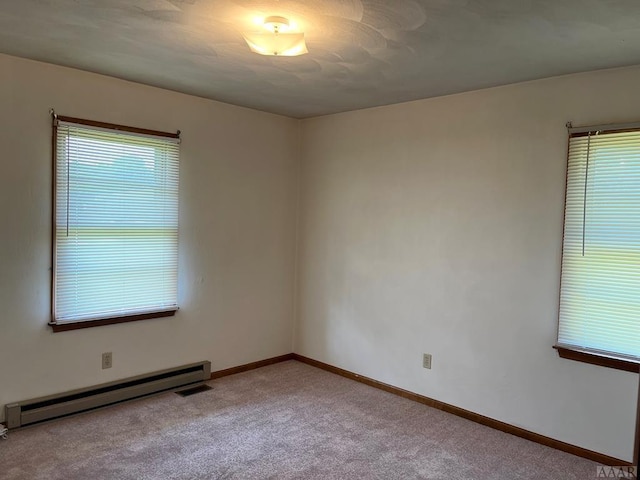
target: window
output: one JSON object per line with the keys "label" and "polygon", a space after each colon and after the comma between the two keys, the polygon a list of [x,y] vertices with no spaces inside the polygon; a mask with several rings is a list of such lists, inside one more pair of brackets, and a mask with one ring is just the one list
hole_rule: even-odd
{"label": "window", "polygon": [[54,200],[52,325],[55,331],[172,315],[177,309],[178,203],[179,140],[177,134],[167,134],[63,117],[54,117]]}
{"label": "window", "polygon": [[572,129],[569,141],[569,149],[558,339],[557,347],[563,356],[637,372],[640,361],[640,128],[584,130]]}

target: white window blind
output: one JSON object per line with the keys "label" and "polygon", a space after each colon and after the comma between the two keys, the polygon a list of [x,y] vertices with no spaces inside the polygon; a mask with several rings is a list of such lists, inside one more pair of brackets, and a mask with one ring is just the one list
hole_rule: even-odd
{"label": "white window blind", "polygon": [[177,309],[178,200],[179,142],[173,138],[139,134],[58,121],[55,132],[55,206],[53,323],[57,324],[147,314]]}
{"label": "white window blind", "polygon": [[568,167],[558,342],[559,346],[635,361],[640,361],[640,130],[617,132],[589,132],[570,137]]}

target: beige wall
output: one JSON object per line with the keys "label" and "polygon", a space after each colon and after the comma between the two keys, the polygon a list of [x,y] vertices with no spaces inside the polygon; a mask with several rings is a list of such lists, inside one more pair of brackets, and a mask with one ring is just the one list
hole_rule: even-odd
{"label": "beige wall", "polygon": [[[0,185],[0,404],[55,393],[200,360],[211,360],[216,370],[291,352],[295,225],[296,177],[299,124],[294,120],[74,70],[0,55],[0,143],[2,147]],[[181,160],[179,310],[177,317],[53,334],[46,324],[49,317],[51,150],[50,106],[60,114],[167,131],[182,130]],[[101,352],[113,351],[113,369],[101,371]]]}
{"label": "beige wall", "polygon": [[[302,152],[298,315],[296,325],[295,352],[551,437],[631,461],[638,375],[560,359],[552,348],[556,333],[567,139],[565,121],[578,125],[639,120],[640,112],[640,67],[570,76],[313,119],[302,122]],[[433,353],[433,370],[422,369],[422,352]]]}

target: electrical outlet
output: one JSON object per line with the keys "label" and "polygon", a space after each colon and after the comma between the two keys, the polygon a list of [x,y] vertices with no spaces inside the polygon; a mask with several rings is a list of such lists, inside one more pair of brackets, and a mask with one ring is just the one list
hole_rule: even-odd
{"label": "electrical outlet", "polygon": [[106,352],[102,354],[102,369],[108,369],[112,367],[112,352]]}
{"label": "electrical outlet", "polygon": [[430,369],[431,369],[432,361],[432,355],[430,354],[425,354],[427,353],[423,354],[423,368]]}

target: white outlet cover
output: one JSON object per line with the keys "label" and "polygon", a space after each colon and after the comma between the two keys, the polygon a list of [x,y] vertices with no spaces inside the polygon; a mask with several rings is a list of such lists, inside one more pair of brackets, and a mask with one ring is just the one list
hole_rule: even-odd
{"label": "white outlet cover", "polygon": [[430,354],[423,354],[423,368],[430,369],[431,369],[432,359],[432,355]]}

